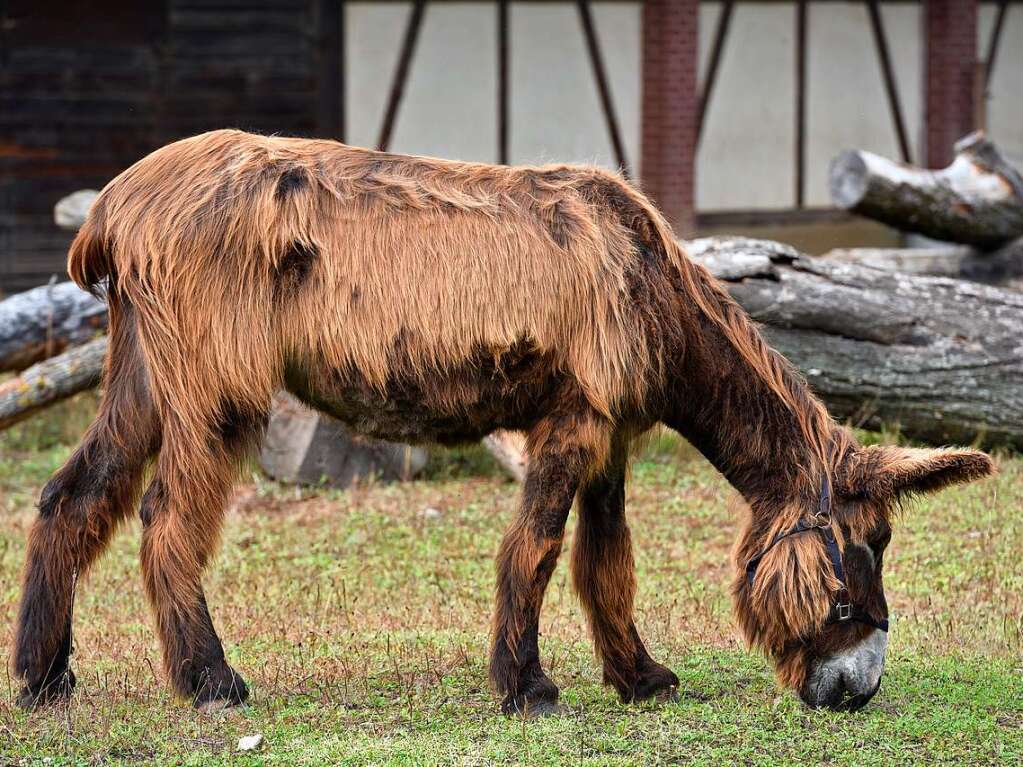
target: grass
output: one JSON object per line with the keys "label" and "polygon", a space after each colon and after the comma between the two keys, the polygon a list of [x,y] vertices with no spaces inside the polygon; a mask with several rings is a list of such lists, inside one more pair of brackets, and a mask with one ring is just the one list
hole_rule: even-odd
{"label": "grass", "polygon": [[[542,622],[541,655],[572,713],[537,722],[503,718],[487,686],[485,662],[493,580],[492,559],[502,530],[514,511],[517,487],[503,479],[484,453],[474,450],[430,461],[427,480],[397,485],[368,485],[347,492],[295,490],[251,474],[240,484],[227,518],[222,552],[207,578],[208,599],[231,661],[253,687],[251,705],[241,710],[205,716],[169,696],[159,665],[159,652],[139,580],[137,561],[138,522],[124,531],[78,591],[74,658],[80,687],[69,707],[28,715],[13,707],[14,682],[0,676],[0,764],[401,764],[631,765],[636,764],[1023,764],[1023,525],[1023,460],[1004,457],[998,478],[916,502],[904,512],[886,560],[886,583],[894,618],[886,677],[876,701],[856,715],[809,711],[791,694],[777,689],[766,661],[737,642],[729,614],[727,553],[736,528],[726,485],[700,458],[672,439],[653,443],[634,465],[628,500],[639,569],[638,621],[652,651],[682,677],[682,700],[676,704],[623,706],[602,685],[563,560],[549,589]],[[0,435],[0,627],[0,659],[7,667],[25,537],[38,491],[84,427],[95,401],[86,397]],[[253,755],[236,753],[238,737],[262,732],[264,747]]]}

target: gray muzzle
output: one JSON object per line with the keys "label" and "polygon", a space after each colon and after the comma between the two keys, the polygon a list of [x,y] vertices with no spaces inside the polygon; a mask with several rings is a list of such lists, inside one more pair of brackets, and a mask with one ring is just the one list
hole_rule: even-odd
{"label": "gray muzzle", "polygon": [[853,711],[863,707],[877,693],[884,668],[888,637],[886,632],[876,629],[860,643],[838,654],[816,661],[800,694],[803,701],[811,707]]}

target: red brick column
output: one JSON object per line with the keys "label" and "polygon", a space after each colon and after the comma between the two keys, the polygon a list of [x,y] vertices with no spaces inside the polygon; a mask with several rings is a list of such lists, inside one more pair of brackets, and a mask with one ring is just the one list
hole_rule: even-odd
{"label": "red brick column", "polygon": [[923,160],[928,167],[942,167],[952,160],[954,142],[974,129],[974,106],[975,64],[977,60],[977,0],[924,0],[923,26],[924,42],[924,123]]}
{"label": "red brick column", "polygon": [[698,62],[698,0],[645,0],[642,12],[642,67],[641,156],[640,175],[643,188],[656,202],[681,236],[691,235],[695,228],[694,192],[695,178],[696,124],[699,97],[697,84]]}

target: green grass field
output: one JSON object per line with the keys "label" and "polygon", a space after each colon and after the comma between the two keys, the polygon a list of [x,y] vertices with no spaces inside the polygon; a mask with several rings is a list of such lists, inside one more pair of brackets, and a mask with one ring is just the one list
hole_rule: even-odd
{"label": "green grass field", "polygon": [[[638,622],[655,657],[675,669],[683,682],[679,703],[623,707],[602,684],[564,560],[551,583],[542,619],[541,654],[571,713],[530,722],[500,716],[486,680],[487,636],[493,585],[493,557],[503,528],[513,514],[517,491],[478,450],[431,461],[428,479],[401,485],[371,485],[347,492],[295,490],[247,473],[227,515],[223,549],[206,581],[211,610],[232,662],[253,688],[248,708],[203,715],[169,696],[137,568],[138,522],[127,527],[78,591],[74,663],[80,686],[70,706],[29,715],[15,708],[11,674],[0,678],[0,764],[471,764],[850,764],[1023,764],[1023,460],[1002,456],[998,478],[913,503],[898,521],[885,572],[893,620],[888,665],[880,693],[866,709],[853,715],[807,711],[793,694],[777,689],[767,662],[738,642],[730,619],[728,553],[737,522],[728,508],[729,488],[700,457],[667,437],[650,446],[635,462],[628,500],[639,569]],[[95,402],[88,395],[0,436],[0,658],[7,669],[25,540],[39,489],[85,427]],[[258,753],[237,754],[237,738],[259,732],[266,738]]]}

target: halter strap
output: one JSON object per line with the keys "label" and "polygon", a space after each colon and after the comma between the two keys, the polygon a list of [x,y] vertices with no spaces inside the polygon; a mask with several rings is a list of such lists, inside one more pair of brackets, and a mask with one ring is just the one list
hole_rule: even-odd
{"label": "halter strap", "polygon": [[822,481],[818,511],[812,520],[801,520],[792,528],[779,534],[759,553],[748,561],[746,568],[747,583],[752,587],[760,563],[769,551],[782,540],[790,536],[817,529],[822,535],[834,575],[840,586],[826,623],[830,624],[845,622],[850,620],[866,624],[883,631],[888,632],[889,624],[888,619],[875,619],[862,606],[851,603],[846,581],[842,553],[834,533],[831,517],[831,503],[830,484],[826,479]]}

